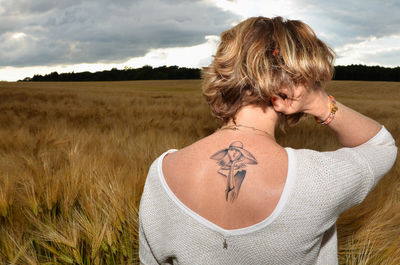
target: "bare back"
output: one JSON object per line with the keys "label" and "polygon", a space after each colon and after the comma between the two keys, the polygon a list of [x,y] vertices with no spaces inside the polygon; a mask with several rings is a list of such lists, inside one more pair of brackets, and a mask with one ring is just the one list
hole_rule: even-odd
{"label": "bare back", "polygon": [[266,136],[230,131],[219,131],[185,148],[164,157],[162,169],[166,181],[170,189],[183,204],[207,220],[222,228],[227,230],[247,227],[263,221],[272,213],[279,201],[286,181],[288,166],[287,152],[273,140]]}

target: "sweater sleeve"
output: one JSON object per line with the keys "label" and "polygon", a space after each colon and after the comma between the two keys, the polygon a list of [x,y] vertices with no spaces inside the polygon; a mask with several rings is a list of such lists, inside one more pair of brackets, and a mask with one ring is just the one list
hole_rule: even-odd
{"label": "sweater sleeve", "polygon": [[331,178],[334,184],[337,194],[342,194],[339,209],[341,212],[355,205],[360,204],[379,181],[392,167],[396,159],[397,153],[397,148],[394,139],[384,126],[375,136],[365,143],[356,147],[350,148],[342,148],[336,151],[330,152],[325,152],[325,157],[324,162],[326,166],[330,168]]}
{"label": "sweater sleeve", "polygon": [[395,144],[395,141],[390,133],[386,129],[384,126],[378,133],[378,134],[372,138],[367,142],[361,145],[354,148],[353,147],[354,151],[362,157],[368,167],[369,171],[373,177],[372,181],[372,185],[371,189],[375,186],[382,177],[391,169],[394,164],[396,160],[397,152],[397,148]]}

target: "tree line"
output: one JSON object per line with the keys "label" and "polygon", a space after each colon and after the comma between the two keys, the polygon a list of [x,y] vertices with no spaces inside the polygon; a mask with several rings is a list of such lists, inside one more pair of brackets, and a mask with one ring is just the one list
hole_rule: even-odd
{"label": "tree line", "polygon": [[93,73],[89,71],[76,73],[73,72],[69,73],[60,73],[54,72],[44,75],[35,75],[31,78],[28,77],[20,81],[113,81],[136,80],[155,80],[178,79],[200,79],[200,69],[174,66],[168,66],[170,67],[163,66],[154,68],[150,66],[145,66],[135,69],[126,67],[122,70],[118,70],[117,68],[113,68],[110,70],[99,71]]}
{"label": "tree line", "polygon": [[[54,72],[44,75],[34,75],[32,78],[28,77],[19,81],[112,81],[135,80],[156,80],[179,79],[201,79],[201,69],[195,68],[190,68],[174,66],[163,66],[154,68],[150,66],[145,66],[135,69],[126,67],[122,70],[115,69],[100,71],[92,73],[87,71],[76,73],[60,73]],[[350,65],[346,66],[335,66],[334,80],[354,80],[377,81],[400,81],[400,67],[391,68],[378,66],[354,65]]]}
{"label": "tree line", "polygon": [[355,80],[376,81],[400,81],[400,67],[391,68],[378,66],[353,65],[346,66],[335,66],[334,80]]}

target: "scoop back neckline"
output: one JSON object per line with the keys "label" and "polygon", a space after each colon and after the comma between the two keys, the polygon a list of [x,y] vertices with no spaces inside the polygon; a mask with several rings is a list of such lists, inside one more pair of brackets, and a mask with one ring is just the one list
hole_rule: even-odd
{"label": "scoop back neckline", "polygon": [[170,149],[159,156],[157,163],[156,162],[159,177],[162,187],[168,196],[182,211],[184,213],[197,222],[204,226],[225,236],[242,235],[251,233],[263,229],[275,221],[281,213],[287,203],[294,185],[295,179],[296,178],[295,171],[296,162],[292,147],[288,148],[284,148],[287,153],[288,161],[288,167],[286,181],[279,200],[271,214],[261,221],[252,225],[246,227],[234,229],[225,229],[210,221],[197,213],[184,204],[173,192],[168,185],[165,179],[162,169],[162,163],[165,156],[170,153],[178,151],[178,149]]}

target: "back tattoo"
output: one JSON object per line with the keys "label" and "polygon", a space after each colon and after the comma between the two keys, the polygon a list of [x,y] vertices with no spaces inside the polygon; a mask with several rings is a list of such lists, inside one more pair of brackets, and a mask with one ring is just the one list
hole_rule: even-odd
{"label": "back tattoo", "polygon": [[229,146],[229,147],[221,150],[212,155],[210,158],[218,161],[217,164],[221,166],[217,173],[227,177],[227,184],[225,192],[225,196],[226,200],[232,203],[236,200],[239,194],[240,188],[246,174],[246,165],[251,164],[258,164],[256,158],[248,151],[243,148],[243,143],[239,141],[233,141]]}

